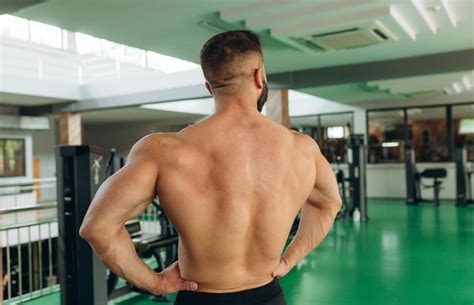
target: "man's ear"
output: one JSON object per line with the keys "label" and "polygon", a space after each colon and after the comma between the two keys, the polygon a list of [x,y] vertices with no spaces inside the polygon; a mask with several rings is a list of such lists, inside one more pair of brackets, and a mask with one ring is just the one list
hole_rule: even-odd
{"label": "man's ear", "polygon": [[206,89],[208,90],[211,95],[213,95],[212,89],[209,83],[206,81],[205,84]]}
{"label": "man's ear", "polygon": [[264,77],[263,79],[264,72],[263,65],[257,69],[255,70],[254,75],[254,79],[255,85],[256,85],[258,89],[262,89],[264,86]]}

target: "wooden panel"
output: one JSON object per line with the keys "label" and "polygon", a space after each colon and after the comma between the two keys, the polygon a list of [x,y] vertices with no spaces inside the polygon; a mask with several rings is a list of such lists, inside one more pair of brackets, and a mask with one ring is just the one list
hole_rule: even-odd
{"label": "wooden panel", "polygon": [[80,114],[76,113],[67,112],[60,115],[59,122],[59,132],[60,144],[65,145],[81,145],[82,141],[82,133],[81,118]]}
{"label": "wooden panel", "polygon": [[270,90],[267,101],[266,106],[266,113],[267,117],[274,121],[287,127],[291,126],[290,125],[289,113],[288,102],[288,89],[280,89],[278,90]]}
{"label": "wooden panel", "polygon": [[[33,178],[35,179],[39,179],[40,177],[40,161],[38,157],[34,157],[33,162]],[[38,203],[41,199],[41,191],[40,187],[41,183],[39,182],[34,182],[33,185],[36,189],[34,191],[36,194],[36,200]]]}

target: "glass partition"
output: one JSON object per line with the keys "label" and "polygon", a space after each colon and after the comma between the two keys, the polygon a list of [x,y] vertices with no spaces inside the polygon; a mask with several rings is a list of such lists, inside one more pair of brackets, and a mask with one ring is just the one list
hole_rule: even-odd
{"label": "glass partition", "polygon": [[448,161],[448,139],[446,113],[446,107],[409,108],[407,112],[409,134],[409,138],[415,152],[415,162],[431,162]]}
{"label": "glass partition", "polygon": [[461,105],[452,107],[453,133],[454,144],[457,148],[457,146],[462,146],[466,147],[469,161],[474,161],[474,104],[470,104],[468,105]]}
{"label": "glass partition", "polygon": [[403,150],[405,142],[404,135],[404,110],[391,110],[387,111],[383,110],[381,111],[372,111],[368,112],[368,161],[371,163],[379,163],[402,162],[404,158]]}
{"label": "glass partition", "polygon": [[353,117],[353,113],[340,113],[342,114],[325,115],[321,115],[321,129],[322,137],[321,150],[329,162],[335,162],[339,159],[343,162],[347,162],[347,150],[348,138],[351,134]]}

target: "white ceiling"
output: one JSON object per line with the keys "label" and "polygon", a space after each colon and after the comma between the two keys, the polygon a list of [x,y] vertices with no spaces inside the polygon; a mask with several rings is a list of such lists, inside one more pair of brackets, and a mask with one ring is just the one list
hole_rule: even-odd
{"label": "white ceiling", "polygon": [[[84,1],[49,0],[43,3],[20,10],[16,15],[51,24],[73,31],[78,31],[113,41],[196,62],[202,44],[215,32],[199,24],[204,21],[215,26],[228,29],[245,27],[257,31],[263,40],[267,72],[271,73],[385,60],[474,48],[474,0],[422,0],[418,1],[362,0],[341,1],[321,0],[233,0],[221,1],[217,0],[195,1],[180,0],[170,1],[133,0],[133,2],[104,0]],[[356,105],[368,101],[386,101],[394,102],[405,99],[407,94],[422,90],[446,90],[450,80],[458,82],[459,78],[447,80],[445,76],[427,76],[422,78],[406,78],[394,80],[379,80],[369,83],[355,83],[303,89],[306,93],[332,100]],[[367,47],[323,52],[317,52],[295,43],[293,38],[363,26],[377,20],[396,36],[395,40]],[[111,110],[111,114],[126,120],[135,115],[136,119],[153,119],[157,115],[135,108]],[[84,120],[113,120],[109,115],[92,112],[84,115]]]}

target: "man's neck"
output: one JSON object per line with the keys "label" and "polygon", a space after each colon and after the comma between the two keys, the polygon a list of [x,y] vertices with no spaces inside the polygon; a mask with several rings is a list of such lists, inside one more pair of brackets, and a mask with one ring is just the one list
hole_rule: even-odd
{"label": "man's neck", "polygon": [[245,113],[249,115],[255,115],[260,114],[257,108],[257,104],[255,98],[245,95],[228,95],[224,96],[215,96],[214,100],[215,102],[215,114],[234,113]]}

